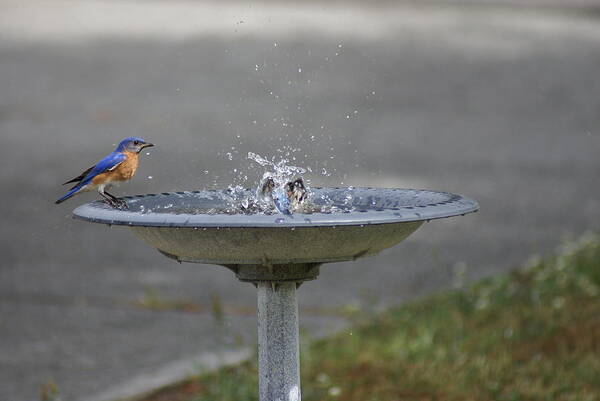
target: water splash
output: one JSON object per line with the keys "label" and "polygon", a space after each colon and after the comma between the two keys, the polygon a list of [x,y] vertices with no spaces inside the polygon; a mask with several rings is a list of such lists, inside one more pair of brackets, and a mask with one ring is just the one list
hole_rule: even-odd
{"label": "water splash", "polygon": [[[347,213],[354,210],[354,203],[355,199],[353,187],[339,188],[339,193],[332,197],[316,189],[312,190],[309,185],[309,180],[304,178],[304,173],[313,173],[311,169],[289,164],[289,159],[285,157],[277,160],[275,156],[270,159],[249,151],[246,159],[251,161],[249,168],[239,167],[232,170],[237,176],[232,185],[227,186],[227,190],[209,191],[178,192],[171,194],[183,199],[175,204],[169,201],[156,203],[150,209],[138,204],[136,211],[143,214],[154,213],[195,214],[248,214],[282,215],[283,219],[292,218],[294,214],[335,213]],[[248,176],[251,172],[256,173],[256,165],[262,167],[263,171],[259,172],[255,182],[248,187]],[[198,207],[197,198],[205,200],[203,207]],[[138,199],[132,199],[128,202],[132,206],[138,203]],[[322,175],[326,176],[330,173],[324,170]],[[208,175],[208,170],[202,172]]]}
{"label": "water splash", "polygon": [[272,169],[272,171],[268,171],[263,175],[263,179],[269,174],[278,186],[283,185],[287,182],[292,180],[298,176],[301,176],[307,172],[307,169],[296,166],[288,165],[289,161],[288,159],[284,158],[277,162],[272,161],[252,152],[248,152],[247,158],[255,162],[263,167],[268,167]]}
{"label": "water splash", "polygon": [[249,152],[247,158],[253,161],[266,169],[256,189],[256,202],[258,207],[264,210],[268,210],[274,207],[281,213],[287,215],[292,215],[302,204],[306,197],[307,190],[302,175],[306,173],[307,169],[297,166],[289,165],[289,159],[283,158],[278,161],[270,160],[255,153]]}
{"label": "water splash", "polygon": [[[348,213],[354,209],[354,187],[348,187],[343,199],[331,199],[325,195],[316,196],[306,184],[303,175],[310,169],[287,164],[290,160],[283,158],[278,161],[271,160],[249,151],[248,158],[266,169],[259,184],[256,188],[256,204],[259,212],[279,212],[288,215],[295,213],[309,214],[314,213]],[[328,171],[323,168],[322,174],[326,176],[330,175]]]}

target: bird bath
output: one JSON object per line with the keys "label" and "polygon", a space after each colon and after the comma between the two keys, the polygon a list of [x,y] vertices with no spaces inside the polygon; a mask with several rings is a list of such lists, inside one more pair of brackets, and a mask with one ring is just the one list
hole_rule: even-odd
{"label": "bird bath", "polygon": [[311,188],[313,209],[287,216],[267,213],[246,214],[235,207],[235,197],[241,199],[253,191],[249,189],[233,195],[229,190],[188,191],[123,197],[129,206],[127,210],[117,210],[100,201],[88,203],[73,210],[75,218],[98,223],[129,226],[136,235],[168,257],[179,261],[222,265],[233,271],[239,280],[254,283],[258,292],[259,392],[261,401],[300,401],[300,392],[297,288],[304,281],[317,279],[321,263],[347,261],[374,254],[399,243],[421,226],[425,221],[470,213],[478,210],[478,204],[473,200],[451,193],[424,190],[357,188],[345,188]]}

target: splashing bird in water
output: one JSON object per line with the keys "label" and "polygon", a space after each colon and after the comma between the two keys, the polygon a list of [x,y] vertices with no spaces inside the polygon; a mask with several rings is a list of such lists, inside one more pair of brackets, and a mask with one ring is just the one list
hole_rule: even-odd
{"label": "splashing bird in water", "polygon": [[302,178],[299,178],[294,181],[288,181],[284,186],[277,187],[272,177],[267,177],[262,184],[260,192],[262,197],[272,200],[276,208],[282,213],[287,215],[291,215],[293,210],[305,200],[306,196],[306,189]]}
{"label": "splashing bird in water", "polygon": [[126,202],[107,192],[107,189],[116,184],[130,180],[134,176],[139,164],[139,153],[145,148],[155,146],[141,138],[133,137],[129,137],[122,140],[114,151],[101,160],[95,165],[89,168],[76,177],[62,184],[76,183],[66,194],[54,203],[60,204],[73,196],[83,192],[87,192],[97,190],[104,199],[112,206],[116,208],[123,209],[127,208]]}

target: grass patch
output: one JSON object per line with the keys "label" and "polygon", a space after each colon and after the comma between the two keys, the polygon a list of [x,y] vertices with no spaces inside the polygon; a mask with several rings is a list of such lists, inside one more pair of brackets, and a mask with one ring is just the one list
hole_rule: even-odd
{"label": "grass patch", "polygon": [[[303,400],[381,401],[386,400],[417,400],[421,401],[480,400],[516,401],[520,400],[589,401],[600,399],[600,237],[589,234],[577,242],[566,245],[551,259],[533,261],[524,269],[502,276],[484,280],[467,289],[436,295],[371,317],[334,337],[302,346],[302,378]],[[257,400],[257,375],[256,360],[191,379],[183,384],[159,391],[147,397],[144,401],[196,401],[215,400],[226,401]]]}

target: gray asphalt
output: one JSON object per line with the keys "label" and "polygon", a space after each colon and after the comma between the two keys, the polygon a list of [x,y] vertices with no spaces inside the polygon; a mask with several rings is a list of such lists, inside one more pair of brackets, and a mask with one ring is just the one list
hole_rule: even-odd
{"label": "gray asphalt", "polygon": [[[291,34],[239,31],[235,23],[222,36],[216,31],[181,36],[157,33],[91,35],[76,41],[43,26],[23,27],[23,40],[5,18],[0,23],[0,183],[3,196],[0,235],[0,400],[36,400],[41,384],[55,381],[65,400],[103,400],[175,378],[168,367],[196,363],[198,370],[207,356],[235,360],[235,352],[253,346],[256,331],[254,287],[237,282],[229,271],[209,266],[173,263],[134,238],[128,230],[72,221],[69,211],[96,196],[85,194],[57,207],[53,202],[65,189],[59,185],[100,159],[123,137],[137,134],[158,145],[144,156],[136,179],[113,192],[127,194],[220,187],[233,183],[255,183],[263,171],[245,158],[249,151],[268,156],[296,158],[294,164],[311,168],[310,184],[419,187],[462,193],[480,201],[481,212],[464,217],[428,223],[403,244],[372,258],[324,266],[320,279],[300,288],[301,318],[307,338],[340,329],[344,321],[335,308],[394,304],[453,286],[464,269],[469,280],[517,268],[533,254],[549,255],[563,240],[600,227],[600,79],[600,21],[592,13],[486,8],[401,8],[369,10],[374,27],[346,26],[360,20],[340,21],[339,29],[299,29]],[[392,22],[399,15],[399,22],[378,30],[377,18]],[[159,311],[139,306],[141,300],[167,308]]]}

